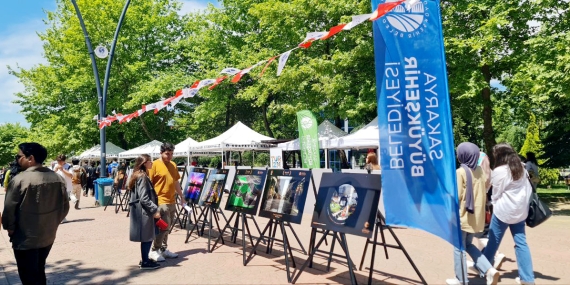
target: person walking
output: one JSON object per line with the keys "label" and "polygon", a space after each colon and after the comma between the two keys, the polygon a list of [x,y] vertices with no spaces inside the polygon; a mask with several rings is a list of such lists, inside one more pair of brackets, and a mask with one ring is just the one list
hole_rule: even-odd
{"label": "person walking", "polygon": [[[158,197],[158,208],[162,219],[170,226],[175,220],[176,210],[176,193],[179,196],[183,205],[186,204],[179,181],[180,177],[176,164],[172,161],[173,153],[175,146],[171,143],[167,142],[162,144],[160,149],[161,157],[153,162],[151,171],[149,171],[149,177],[152,183]],[[158,262],[163,261],[167,258],[177,258],[179,255],[168,250],[167,245],[169,231],[168,229],[157,234],[154,240],[153,248],[149,254],[149,258]]]}
{"label": "person walking", "polygon": [[539,168],[535,153],[533,152],[527,152],[526,155],[525,165],[525,169],[528,173],[530,178],[530,180],[535,190],[540,182],[539,169]]}
{"label": "person walking", "polygon": [[134,171],[129,182],[129,189],[133,192],[130,201],[130,241],[136,242],[140,242],[141,257],[140,268],[144,270],[147,269],[155,269],[161,266],[154,261],[149,259],[149,254],[155,235],[155,224],[154,219],[159,219],[161,216],[158,210],[158,199],[156,193],[148,176],[148,172],[152,167],[152,160],[149,155],[143,154],[136,158]]}
{"label": "person walking", "polygon": [[[74,203],[77,201],[77,197],[74,196],[72,192],[73,190],[73,185],[71,179],[72,175],[73,174],[66,169],[66,165],[68,165],[65,161],[67,157],[63,154],[61,154],[56,157],[56,163],[53,167],[53,171],[59,175],[64,179],[67,188],[68,198],[69,196],[71,202]],[[64,217],[63,223],[64,223],[68,222],[67,221]]]}
{"label": "person walking", "polygon": [[65,181],[51,170],[41,165],[47,157],[47,151],[42,145],[33,142],[20,144],[16,160],[22,171],[9,183],[9,189],[6,195],[2,217],[2,225],[8,232],[14,253],[20,278],[23,284],[46,284],[45,266],[47,258],[54,242],[59,224],[63,221],[69,210],[69,199]]}
{"label": "person walking", "polygon": [[72,186],[72,193],[76,198],[75,202],[74,203],[74,207],[76,210],[80,210],[79,205],[83,187],[82,184],[86,175],[84,168],[79,165],[80,160],[76,159],[72,159],[72,167],[68,171],[72,174],[71,178]]}
{"label": "person walking", "polygon": [[494,209],[489,229],[488,241],[483,253],[488,260],[492,262],[507,229],[509,227],[515,243],[515,252],[519,275],[517,279],[522,284],[534,284],[534,277],[532,260],[530,250],[526,240],[525,227],[525,221],[528,215],[529,201],[532,191],[532,187],[528,178],[522,162],[516,153],[509,144],[503,143],[494,146],[493,153],[495,160],[495,167],[492,172],[491,183],[493,188],[492,201]]}
{"label": "person walking", "polygon": [[[496,285],[500,276],[498,271],[493,267],[488,260],[473,243],[473,238],[484,230],[485,222],[486,186],[487,177],[483,170],[478,164],[478,160],[480,155],[478,146],[469,142],[463,142],[457,148],[457,158],[461,166],[456,170],[457,178],[457,182],[458,196],[460,204],[459,210],[460,222],[462,232],[461,241],[465,250],[470,255],[479,271],[485,275],[487,285]],[[445,280],[448,285],[457,285],[468,282],[467,271],[467,266],[465,252],[455,248],[454,253],[454,266],[456,278]]]}

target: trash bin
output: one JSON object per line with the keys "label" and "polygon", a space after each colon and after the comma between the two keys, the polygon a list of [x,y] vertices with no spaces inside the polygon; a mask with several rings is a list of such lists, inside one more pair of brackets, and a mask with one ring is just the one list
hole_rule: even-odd
{"label": "trash bin", "polygon": [[97,202],[98,202],[100,206],[107,206],[111,201],[112,189],[114,181],[112,178],[99,178],[94,181],[94,182],[95,187],[97,190],[95,194],[95,198]]}

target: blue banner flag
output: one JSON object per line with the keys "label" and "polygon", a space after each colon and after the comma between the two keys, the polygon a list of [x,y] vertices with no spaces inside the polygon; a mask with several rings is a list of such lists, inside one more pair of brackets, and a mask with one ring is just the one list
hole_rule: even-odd
{"label": "blue banner flag", "polygon": [[[430,0],[425,1],[407,1],[401,4],[373,23],[378,109],[378,117],[380,137],[380,152],[382,171],[382,185],[387,224],[403,226],[425,230],[442,238],[457,247],[461,249],[456,179],[455,156],[443,40],[439,2]],[[386,2],[396,2],[388,0],[372,0],[373,9]]]}

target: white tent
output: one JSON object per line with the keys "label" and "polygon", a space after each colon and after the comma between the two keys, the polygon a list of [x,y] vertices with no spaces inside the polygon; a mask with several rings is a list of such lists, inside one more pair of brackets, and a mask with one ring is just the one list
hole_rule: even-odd
{"label": "white tent", "polygon": [[[330,148],[329,145],[329,140],[345,136],[347,133],[343,131],[327,120],[325,120],[318,126],[317,131],[318,129],[319,147],[321,149],[326,149]],[[285,151],[295,151],[300,149],[299,138],[285,143],[278,144],[278,147]]]}
{"label": "white tent", "polygon": [[189,150],[190,146],[198,144],[198,142],[191,138],[187,138],[187,139],[175,145],[175,149],[173,155],[175,157],[187,157],[189,154]]}
{"label": "white tent", "polygon": [[151,156],[152,158],[156,158],[160,156],[160,147],[163,143],[159,141],[155,140],[130,150],[122,152],[119,154],[119,158],[135,158],[142,154],[147,154]]}
{"label": "white tent", "polygon": [[[80,159],[96,159],[101,157],[101,145],[97,145],[81,153],[78,157]],[[114,158],[118,157],[119,153],[124,152],[125,150],[117,146],[111,142],[106,142],[106,158]]]}
{"label": "white tent", "polygon": [[375,148],[379,148],[379,136],[378,121],[378,117],[377,117],[365,126],[359,130],[346,136],[335,139],[330,140],[328,147],[330,149],[358,149]]}
{"label": "white tent", "polygon": [[239,122],[222,134],[214,138],[190,146],[189,152],[213,152],[234,151],[257,150],[268,150],[272,144],[263,143],[260,141],[271,140],[275,139],[258,133],[243,124],[244,123]]}

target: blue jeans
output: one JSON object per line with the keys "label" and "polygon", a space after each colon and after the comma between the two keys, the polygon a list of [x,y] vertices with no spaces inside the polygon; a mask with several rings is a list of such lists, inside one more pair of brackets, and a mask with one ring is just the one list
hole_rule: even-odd
{"label": "blue jeans", "polygon": [[494,257],[507,228],[509,227],[515,243],[515,250],[516,258],[520,279],[525,282],[534,283],[534,277],[532,261],[529,247],[526,240],[525,229],[525,220],[515,224],[508,224],[503,222],[493,215],[491,221],[489,229],[489,237],[487,245],[483,252],[483,253],[490,262],[494,262]]}
{"label": "blue jeans", "polygon": [[[474,261],[475,265],[481,272],[486,273],[492,266],[488,260],[476,246],[472,244],[473,239],[477,234],[470,233],[462,231],[462,240],[464,248]],[[463,283],[463,281],[468,282],[466,261],[465,252],[461,252],[458,248],[454,248],[454,268],[456,277],[459,281]],[[463,263],[463,269],[461,268]],[[463,278],[461,277],[463,274]]]}

